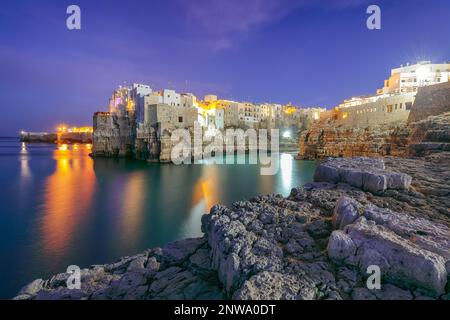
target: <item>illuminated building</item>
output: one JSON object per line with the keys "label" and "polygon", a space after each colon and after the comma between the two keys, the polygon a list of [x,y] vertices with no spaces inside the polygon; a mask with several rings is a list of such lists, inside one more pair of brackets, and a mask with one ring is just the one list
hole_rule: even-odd
{"label": "illuminated building", "polygon": [[385,81],[383,89],[378,89],[376,95],[372,95],[355,97],[345,100],[336,108],[337,116],[337,120],[344,125],[354,127],[362,127],[370,125],[400,121],[405,121],[408,117],[418,91],[421,87],[433,85],[450,81],[450,63],[437,64],[433,64],[429,61],[420,61],[415,64],[403,66],[391,70],[391,76]]}
{"label": "illuminated building", "polygon": [[417,92],[419,87],[437,84],[450,81],[450,63],[436,64],[432,64],[431,61],[420,61],[415,64],[403,66],[392,70],[389,79],[385,80],[384,87],[376,92],[379,94],[399,94],[404,93]]}

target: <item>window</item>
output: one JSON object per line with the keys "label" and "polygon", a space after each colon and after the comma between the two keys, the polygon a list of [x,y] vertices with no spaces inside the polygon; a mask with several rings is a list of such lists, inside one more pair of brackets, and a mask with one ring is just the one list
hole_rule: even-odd
{"label": "window", "polygon": [[387,105],[387,112],[390,113],[393,111],[393,105]]}
{"label": "window", "polygon": [[181,123],[183,122],[183,117],[179,116],[181,117],[178,117],[178,122]]}
{"label": "window", "polygon": [[411,110],[412,104],[412,102],[406,102],[405,104],[406,110]]}

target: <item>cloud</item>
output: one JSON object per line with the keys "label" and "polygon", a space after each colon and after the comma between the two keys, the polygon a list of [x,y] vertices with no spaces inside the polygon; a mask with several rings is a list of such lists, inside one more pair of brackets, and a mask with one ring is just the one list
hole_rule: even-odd
{"label": "cloud", "polygon": [[218,50],[231,48],[235,38],[239,36],[256,30],[281,19],[291,12],[297,9],[303,5],[303,0],[202,0],[190,0],[181,3],[190,27],[196,28],[209,38],[209,44]]}
{"label": "cloud", "polygon": [[194,30],[201,33],[207,45],[214,50],[219,51],[232,48],[239,38],[257,31],[266,26],[281,20],[290,14],[304,7],[318,7],[324,10],[340,11],[365,5],[374,0],[188,0],[180,0],[180,6],[183,11],[189,27]]}

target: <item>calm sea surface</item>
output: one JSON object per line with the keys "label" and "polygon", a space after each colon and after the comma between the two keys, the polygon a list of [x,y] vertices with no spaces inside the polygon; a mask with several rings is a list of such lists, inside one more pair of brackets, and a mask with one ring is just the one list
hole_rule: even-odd
{"label": "calm sea surface", "polygon": [[260,165],[217,165],[213,164],[189,165],[149,164],[132,160],[94,159],[89,158],[90,145],[59,146],[44,144],[24,144],[13,138],[0,138],[0,298],[12,298],[22,286],[39,277],[45,278],[55,273],[64,272],[68,265],[86,266],[112,262],[121,256],[134,254],[151,247],[160,246],[178,239],[201,236],[200,219],[216,203],[230,204],[235,201],[248,199],[259,194],[277,193],[288,195],[292,187],[311,182],[316,163],[308,161],[294,161],[292,154],[280,153],[280,169],[275,176],[260,176]]}

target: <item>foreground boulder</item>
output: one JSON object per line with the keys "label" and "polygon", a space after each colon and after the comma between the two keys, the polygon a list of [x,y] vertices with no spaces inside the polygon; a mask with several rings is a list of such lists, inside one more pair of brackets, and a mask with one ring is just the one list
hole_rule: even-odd
{"label": "foreground boulder", "polygon": [[370,265],[375,265],[379,267],[384,278],[394,282],[423,288],[438,296],[445,293],[448,273],[446,269],[446,264],[450,263],[450,229],[444,225],[428,221],[424,219],[417,219],[386,209],[381,209],[372,205],[364,207],[354,200],[344,196],[337,203],[334,214],[335,226],[342,229],[332,232],[328,246],[328,255],[336,262],[357,267],[364,273]]}
{"label": "foreground boulder", "polygon": [[357,188],[374,193],[387,191],[387,189],[408,190],[411,184],[411,177],[407,174],[386,170],[383,159],[371,158],[357,157],[352,159],[334,158],[329,158],[321,164],[320,164],[315,173],[314,180],[318,182],[345,183]]}

